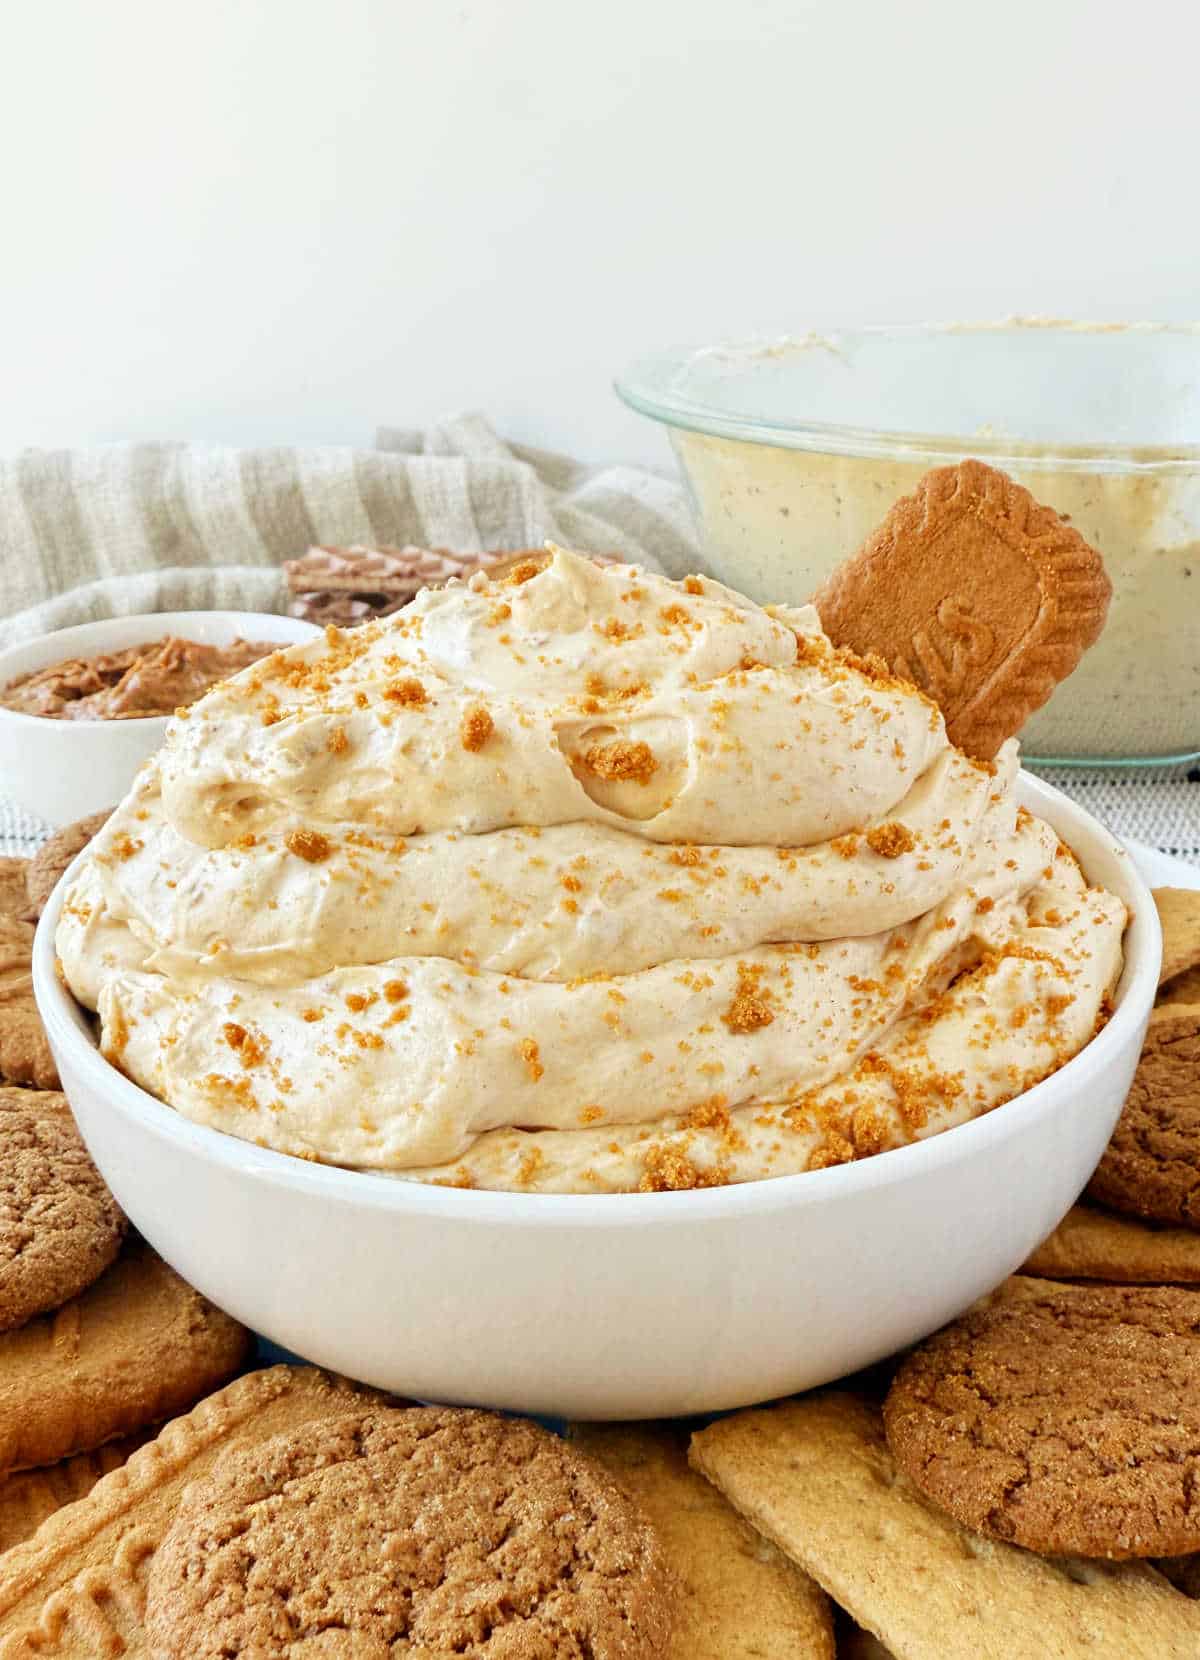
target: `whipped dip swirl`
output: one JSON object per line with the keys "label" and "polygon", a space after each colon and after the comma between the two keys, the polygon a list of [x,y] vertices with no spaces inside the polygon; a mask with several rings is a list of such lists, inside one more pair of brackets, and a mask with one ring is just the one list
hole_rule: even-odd
{"label": "whipped dip swirl", "polygon": [[676,582],[558,550],[509,574],[428,591],[386,621],[285,649],[223,683],[171,723],[166,743],[90,848],[66,898],[56,940],[68,985],[100,1017],[104,1053],[188,1118],[296,1156],[456,1185],[571,1193],[688,1187],[792,1173],[879,1152],[978,1115],[1052,1072],[1093,1036],[1120,968],[1124,906],[1088,884],[1052,830],[1015,805],[1016,743],[982,764],[950,746],[938,708],[879,662],[832,649],[812,608],[760,607],[705,577]]}

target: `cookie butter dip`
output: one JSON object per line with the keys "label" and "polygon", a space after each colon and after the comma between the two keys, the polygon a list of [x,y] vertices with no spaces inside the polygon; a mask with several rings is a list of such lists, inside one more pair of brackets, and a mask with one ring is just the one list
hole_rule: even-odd
{"label": "cookie butter dip", "polygon": [[56,942],[69,986],[100,1018],[104,1053],[131,1077],[195,1121],[303,1158],[463,1186],[568,1193],[673,1188],[736,1182],[821,1168],[926,1136],[995,1107],[1056,1069],[1094,1035],[1121,964],[1122,902],[1088,886],[1051,829],[1015,805],[1016,744],[980,764],[949,745],[938,709],[879,662],[833,651],[812,608],[760,607],[704,577],[675,582],[557,550],[500,578],[428,590],[391,619],[280,651],[215,689],[171,724],[166,744],[96,840],[65,902]]}

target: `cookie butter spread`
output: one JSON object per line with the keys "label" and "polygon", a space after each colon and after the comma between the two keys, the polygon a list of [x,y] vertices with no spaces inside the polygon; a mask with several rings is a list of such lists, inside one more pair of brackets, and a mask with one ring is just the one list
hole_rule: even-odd
{"label": "cookie butter spread", "polygon": [[165,715],[196,700],[214,684],[269,654],[275,646],[237,638],[224,647],[170,636],[155,641],[88,658],[67,659],[15,680],[0,690],[0,707],[44,718],[78,720],[113,720]]}
{"label": "cookie butter spread", "polygon": [[426,592],[393,618],[281,651],[216,688],[171,725],[166,744],[95,841],[65,903],[56,941],[69,985],[100,1016],[105,1054],[190,1119],[301,1157],[459,1185],[564,1192],[658,1189],[735,1182],[819,1168],[923,1137],[994,1107],[1053,1071],[1093,1036],[1121,964],[1122,903],[1086,884],[1070,851],[1014,801],[1015,743],[984,764],[950,746],[938,708],[876,660],[833,651],[812,608],[760,607],[704,577],[675,582],[556,550],[548,561]]}

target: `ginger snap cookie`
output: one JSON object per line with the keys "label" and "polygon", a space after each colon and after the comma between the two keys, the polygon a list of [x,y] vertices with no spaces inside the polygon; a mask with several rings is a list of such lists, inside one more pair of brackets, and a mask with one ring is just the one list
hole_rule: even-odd
{"label": "ginger snap cookie", "polygon": [[245,1363],[251,1348],[251,1334],[192,1289],[141,1240],[134,1238],[91,1286],[61,1307],[0,1335],[0,1473],[50,1464],[171,1417],[229,1378]]}
{"label": "ginger snap cookie", "polygon": [[0,1084],[16,1084],[47,1090],[58,1089],[59,1081],[57,1070],[33,996],[31,963],[34,927],[22,918],[0,912]]}
{"label": "ginger snap cookie", "polygon": [[860,550],[835,570],[812,599],[833,644],[878,654],[939,704],[952,741],[974,756],[990,759],[1071,672],[1103,629],[1112,590],[1100,556],[1071,526],[1005,474],[974,459],[926,473],[913,493],[898,500]]}
{"label": "ginger snap cookie", "polygon": [[169,1424],[86,1494],[43,1521],[34,1535],[0,1555],[0,1658],[8,1660],[107,1660],[116,1655],[135,1660],[147,1653],[143,1621],[147,1578],[157,1545],[172,1524],[185,1486],[203,1477],[228,1449],[314,1426],[325,1419],[385,1401],[387,1397],[308,1367],[280,1366],[244,1375]]}
{"label": "ginger snap cookie", "polygon": [[24,917],[28,904],[26,881],[29,861],[23,858],[11,857],[0,857],[0,915]]}
{"label": "ginger snap cookie", "polygon": [[1065,1216],[1057,1228],[1029,1257],[1020,1272],[1034,1277],[1164,1285],[1175,1284],[1200,1284],[1200,1231],[1114,1214],[1089,1204],[1078,1204]]}
{"label": "ginger snap cookie", "polygon": [[35,1315],[59,1306],[91,1284],[115,1259],[125,1231],[125,1219],[84,1146],[64,1097],[60,1093],[0,1087],[0,1333],[20,1325]]}
{"label": "ginger snap cookie", "polygon": [[1087,1189],[1089,1196],[1116,1210],[1200,1230],[1200,1004],[1167,1003],[1152,1009],[1144,1047],[1117,1126]]}
{"label": "ginger snap cookie", "polygon": [[715,1488],[687,1465],[687,1434],[670,1423],[625,1424],[572,1424],[568,1438],[608,1470],[639,1504],[659,1534],[669,1564],[682,1590],[675,1633],[661,1660],[833,1660],[836,1651],[829,1600],[814,1581],[747,1525]]}
{"label": "ginger snap cookie", "polygon": [[1168,1287],[1077,1285],[1022,1278],[921,1344],[901,1365],[883,1408],[888,1443],[898,1465],[921,1492],[965,1526],[1034,1551],[1115,1559],[1175,1555],[1200,1549],[1200,1291]]}
{"label": "ginger snap cookie", "polygon": [[229,1453],[206,1480],[190,1487],[150,1569],[146,1615],[149,1652],[159,1660],[186,1660],[193,1655],[331,1653],[543,1660],[572,1655],[598,1660],[659,1660],[668,1651],[675,1589],[656,1533],[623,1491],[593,1462],[531,1422],[460,1409],[414,1408],[353,1415]]}
{"label": "ginger snap cookie", "polygon": [[1200,889],[1157,888],[1152,893],[1159,916],[1163,938],[1163,958],[1160,973],[1160,985],[1172,981],[1184,972],[1200,966]]}
{"label": "ginger snap cookie", "polygon": [[93,838],[111,815],[111,808],[93,814],[58,829],[27,862],[25,882],[29,914],[35,919],[39,917],[53,889],[72,861]]}
{"label": "ginger snap cookie", "polygon": [[718,1420],[692,1437],[690,1459],[752,1525],[821,1584],[836,1602],[896,1660],[1072,1660],[1083,1655],[1124,1660],[1193,1660],[1200,1651],[1200,1608],[1146,1564],[1053,1560],[977,1535],[925,1500],[899,1471],[886,1441],[878,1407],[841,1391],[814,1394]]}

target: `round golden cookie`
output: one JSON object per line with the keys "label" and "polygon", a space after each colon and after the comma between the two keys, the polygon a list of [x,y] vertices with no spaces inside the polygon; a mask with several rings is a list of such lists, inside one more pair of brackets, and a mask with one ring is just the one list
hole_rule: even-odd
{"label": "round golden cookie", "polygon": [[20,1326],[39,1313],[58,1307],[92,1283],[116,1258],[125,1230],[125,1219],[83,1145],[64,1097],[59,1093],[0,1087],[0,1332]]}
{"label": "round golden cookie", "polygon": [[1113,1136],[1088,1187],[1089,1195],[1110,1208],[1142,1217],[1200,1229],[1200,1004],[1168,1003],[1152,1010],[1143,1052]]}
{"label": "round golden cookie", "polygon": [[1118,1559],[1200,1551],[1200,1291],[1161,1287],[1087,1286],[1023,1279],[927,1340],[902,1363],[884,1406],[885,1430],[896,1464],[922,1493],[961,1523],[985,1535],[1044,1553]]}
{"label": "round golden cookie", "polygon": [[28,908],[27,884],[27,869],[29,861],[23,858],[0,857],[0,914],[16,918],[24,917]]}
{"label": "round golden cookie", "polygon": [[222,1654],[391,1660],[396,1655],[460,1656],[470,1660],[657,1660],[668,1650],[675,1591],[656,1535],[633,1503],[598,1465],[534,1424],[470,1410],[416,1408],[356,1413],[233,1451],[189,1491],[150,1568],[146,1619],[149,1653],[163,1660]]}
{"label": "round golden cookie", "polygon": [[77,854],[89,843],[111,815],[111,808],[93,814],[65,826],[56,831],[28,861],[25,877],[30,916],[38,918],[58,881]]}

